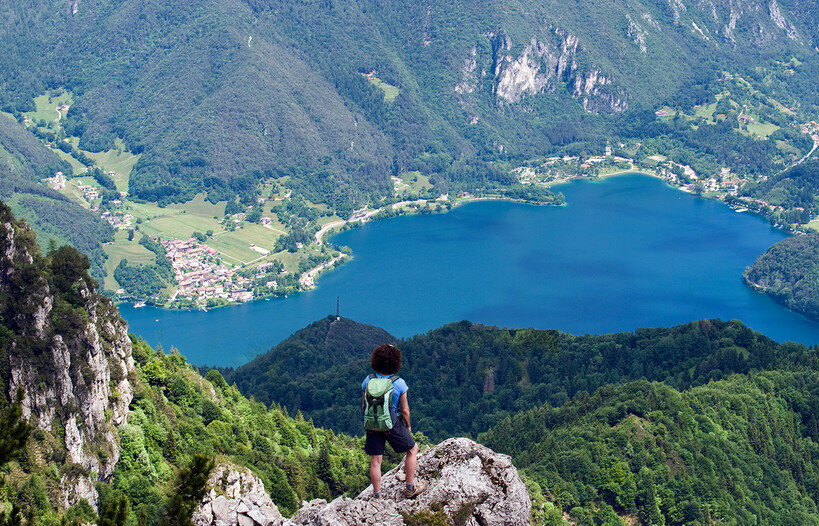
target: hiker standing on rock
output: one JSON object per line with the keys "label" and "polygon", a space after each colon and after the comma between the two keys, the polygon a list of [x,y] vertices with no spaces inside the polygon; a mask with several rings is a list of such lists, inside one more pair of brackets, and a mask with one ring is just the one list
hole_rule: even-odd
{"label": "hiker standing on rock", "polygon": [[417,459],[418,447],[411,434],[410,413],[407,398],[408,385],[396,374],[401,368],[402,354],[398,348],[387,343],[374,349],[371,356],[371,366],[375,373],[366,377],[362,385],[363,395],[362,407],[366,432],[365,452],[371,457],[370,474],[374,498],[381,498],[381,465],[387,441],[396,453],[406,453],[405,466],[406,486],[403,493],[406,498],[412,498],[426,489],[426,482],[420,481],[414,482]]}

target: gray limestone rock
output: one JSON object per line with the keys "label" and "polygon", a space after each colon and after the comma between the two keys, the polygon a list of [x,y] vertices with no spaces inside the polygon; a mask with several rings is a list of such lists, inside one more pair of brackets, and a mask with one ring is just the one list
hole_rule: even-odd
{"label": "gray limestone rock", "polygon": [[243,467],[223,463],[216,466],[209,478],[208,483],[209,490],[192,517],[194,523],[198,526],[279,526],[284,519],[266,492],[262,481],[248,469]]}
{"label": "gray limestone rock", "polygon": [[[211,476],[209,483],[214,489],[210,490],[193,517],[195,525],[264,526],[404,526],[404,516],[412,516],[424,511],[442,513],[450,523],[457,517],[458,523],[468,526],[519,526],[528,524],[531,506],[529,495],[509,457],[495,452],[468,439],[458,438],[448,440],[418,456],[417,478],[428,483],[427,490],[410,500],[403,496],[404,483],[395,476],[404,468],[402,464],[382,477],[382,499],[373,499],[371,486],[354,499],[340,497],[330,502],[321,499],[305,502],[293,518],[285,520],[264,492],[261,482],[248,469],[221,464]],[[211,522],[206,521],[208,506],[212,509]],[[270,504],[260,504],[265,499]]]}
{"label": "gray limestone rock", "polygon": [[413,515],[423,511],[441,511],[450,522],[457,516],[461,524],[473,526],[521,526],[529,523],[531,503],[527,490],[508,456],[499,454],[466,438],[450,439],[419,455],[416,477],[429,484],[425,491],[413,499],[403,497],[404,482],[397,480],[396,474],[403,469],[402,464],[382,477],[382,499],[373,499],[371,487],[360,494],[357,499],[340,498],[328,503],[322,500],[315,500],[302,507],[292,519],[284,522],[282,526],[342,526],[368,524],[391,526],[405,524],[402,514]]}

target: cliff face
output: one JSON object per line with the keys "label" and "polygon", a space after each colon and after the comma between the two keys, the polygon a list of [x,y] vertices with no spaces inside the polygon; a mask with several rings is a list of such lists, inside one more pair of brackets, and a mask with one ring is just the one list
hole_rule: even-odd
{"label": "cliff face", "polygon": [[494,95],[500,103],[515,103],[520,101],[524,95],[536,95],[554,91],[563,85],[570,95],[578,100],[587,111],[608,113],[625,111],[628,107],[625,92],[612,84],[611,78],[605,74],[598,65],[581,66],[578,60],[578,54],[581,50],[579,37],[556,28],[547,38],[541,39],[534,37],[520,51],[516,51],[511,38],[502,32],[486,32],[483,36],[491,41],[491,55],[487,52],[481,53],[478,46],[473,47],[461,70],[461,81],[453,88],[461,100],[462,107],[469,109],[472,95],[486,76],[491,75],[494,80]]}
{"label": "cliff face", "polygon": [[15,222],[8,208],[0,203],[0,322],[9,334],[1,352],[4,393],[9,399],[20,385],[25,393],[22,412],[43,438],[34,445],[44,461],[63,461],[63,465],[74,469],[65,469],[59,481],[65,507],[84,497],[96,504],[93,480],[109,480],[119,457],[119,447],[115,426],[125,421],[133,392],[131,380],[134,368],[126,325],[109,301],[95,292],[95,283],[87,276],[88,260],[71,247],[61,247],[45,257],[40,254],[32,233],[23,222]]}

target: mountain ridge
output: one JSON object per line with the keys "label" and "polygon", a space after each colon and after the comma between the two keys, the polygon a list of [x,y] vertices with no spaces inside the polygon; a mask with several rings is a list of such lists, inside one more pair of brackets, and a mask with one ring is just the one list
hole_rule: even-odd
{"label": "mountain ridge", "polygon": [[[385,196],[391,174],[408,170],[425,154],[484,161],[532,156],[571,137],[594,144],[611,131],[610,122],[587,113],[654,108],[690,88],[692,76],[715,80],[731,62],[742,69],[797,53],[805,65],[792,71],[789,84],[800,93],[788,98],[816,107],[809,90],[798,88],[814,66],[813,9],[799,2],[713,1],[702,4],[685,1],[542,5],[529,2],[506,9],[501,5],[382,5],[376,2],[318,1],[296,6],[278,2],[240,1],[183,7],[159,0],[138,7],[135,2],[84,1],[67,10],[48,0],[31,0],[39,9],[29,24],[49,35],[51,26],[66,29],[1,95],[0,104],[13,112],[25,109],[19,99],[41,94],[45,85],[66,87],[77,95],[64,125],[80,137],[80,146],[95,152],[112,146],[115,135],[123,138],[132,150],[143,153],[131,177],[134,196],[160,202],[187,200],[203,189],[215,200],[247,191],[245,177],[287,176],[313,187],[328,179],[320,192],[323,202],[363,204],[369,196]],[[4,72],[30,58],[28,42],[11,29],[20,15],[11,12],[0,38],[19,38],[0,67]],[[399,90],[394,102],[386,102],[362,73],[372,73]],[[436,177],[443,186],[462,183],[460,175],[443,171]],[[769,86],[786,97],[781,79],[773,78]]]}

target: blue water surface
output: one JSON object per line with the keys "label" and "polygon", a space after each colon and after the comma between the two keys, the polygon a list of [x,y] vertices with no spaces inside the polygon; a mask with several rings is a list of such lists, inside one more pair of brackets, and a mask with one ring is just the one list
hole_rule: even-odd
{"label": "blue water surface", "polygon": [[409,337],[461,319],[497,326],[555,329],[576,334],[632,331],[641,327],[669,326],[703,318],[737,319],[774,339],[819,344],[819,326],[743,285],[742,271],[770,246],[788,236],[754,214],[736,212],[723,204],[681,192],[650,176],[627,175],[596,182],[577,181],[556,188],[566,195],[567,206],[553,207],[494,201],[471,203],[444,214],[402,217],[371,223],[332,237],[332,242],[354,248],[354,260],[321,278],[315,291],[205,312],[119,307],[131,330],[153,345],[176,347],[194,364],[239,365],[264,352],[297,330],[335,311],[338,296],[343,317],[381,327],[398,337]]}

